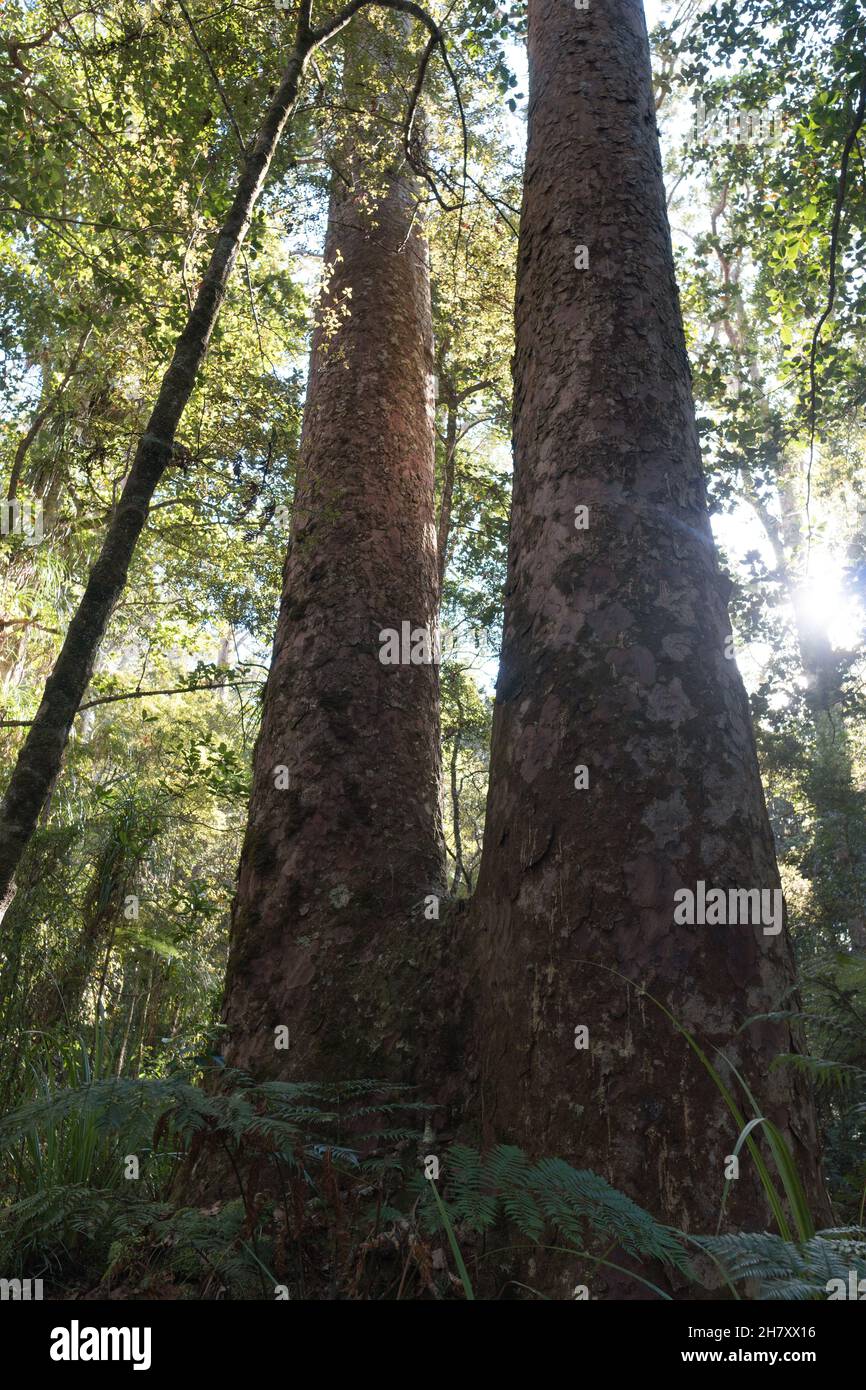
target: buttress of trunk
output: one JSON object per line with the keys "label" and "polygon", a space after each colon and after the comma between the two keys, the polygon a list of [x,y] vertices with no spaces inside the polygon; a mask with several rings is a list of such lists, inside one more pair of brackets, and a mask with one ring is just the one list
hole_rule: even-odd
{"label": "buttress of trunk", "polygon": [[[324,262],[334,270],[314,340],[290,546],[284,570],[283,594],[255,761],[253,790],[234,909],[225,1006],[229,1063],[281,1078],[330,1079],[389,1076],[412,1080],[431,1058],[429,1021],[444,981],[426,973],[442,927],[437,919],[444,874],[441,822],[437,668],[429,658],[437,623],[438,581],[434,502],[433,361],[427,249],[416,224],[413,184],[395,173],[372,215],[365,211],[361,184],[332,194]],[[427,660],[382,661],[398,652],[386,630],[401,642],[424,629],[432,642]],[[275,1048],[275,1028],[289,1027],[289,1049]]]}
{"label": "buttress of trunk", "polygon": [[[482,984],[478,1046],[487,1132],[595,1170],[665,1220],[695,1232],[714,1230],[738,1127],[688,1043],[654,1004],[618,977],[625,976],[657,997],[718,1063],[713,1047],[724,1049],[787,1136],[816,1210],[824,1216],[812,1104],[805,1082],[769,1062],[794,1046],[787,1024],[742,1025],[753,1015],[783,1006],[794,976],[787,930],[765,935],[763,925],[674,925],[677,890],[780,888],[745,692],[727,641],[730,630],[709,522],[667,221],[643,12],[639,0],[594,0],[585,11],[556,0],[529,0],[530,117],[516,307],[515,480],[503,648],[495,714],[484,854],[475,904]],[[751,1159],[744,1155],[728,1201],[728,1219],[760,1231],[770,1221]],[[600,1273],[591,1292],[605,1296]]]}

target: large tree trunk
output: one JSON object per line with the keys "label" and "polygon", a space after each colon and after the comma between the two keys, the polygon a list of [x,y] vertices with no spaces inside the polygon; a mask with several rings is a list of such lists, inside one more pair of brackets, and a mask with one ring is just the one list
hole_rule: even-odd
{"label": "large tree trunk", "polygon": [[[787,931],[771,936],[758,925],[674,925],[675,892],[684,887],[777,889],[779,881],[745,692],[725,645],[730,629],[708,516],[666,213],[641,0],[593,0],[585,11],[556,0],[529,0],[530,121],[520,245],[515,372],[515,484],[503,649],[494,725],[485,847],[474,914],[481,936],[480,1081],[487,1132],[596,1170],[665,1220],[693,1231],[714,1230],[737,1127],[696,1056],[662,1012],[618,975],[653,993],[708,1049],[723,1048],[789,1138],[810,1193],[821,1193],[813,1113],[805,1085],[768,1062],[793,1044],[787,1026],[762,1023],[737,1032],[748,1017],[780,1005],[794,977]],[[750,1158],[745,1156],[727,1208],[736,1223],[764,1230],[769,1218]],[[576,1049],[580,1024],[589,1028],[589,1049]],[[579,506],[589,507],[588,529],[577,528]]]}
{"label": "large tree trunk", "polygon": [[[253,792],[234,911],[225,1009],[229,1062],[260,1073],[322,1080],[379,1075],[412,1080],[431,1040],[425,1022],[435,999],[423,961],[442,930],[429,905],[443,892],[437,669],[433,663],[390,665],[380,661],[383,629],[436,629],[438,592],[433,460],[433,359],[427,248],[417,226],[414,182],[395,169],[374,209],[365,208],[364,178],[356,167],[332,195],[324,260],[332,272],[314,339],[291,536],[279,620],[255,759]],[[276,1050],[274,1028],[290,1028],[289,1050]]]}

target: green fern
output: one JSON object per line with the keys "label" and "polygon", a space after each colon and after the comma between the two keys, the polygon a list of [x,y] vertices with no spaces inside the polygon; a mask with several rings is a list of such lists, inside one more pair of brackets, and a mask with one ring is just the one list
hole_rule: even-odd
{"label": "green fern", "polygon": [[854,1272],[858,1280],[866,1277],[866,1229],[852,1227],[821,1231],[805,1242],[791,1242],[771,1233],[747,1233],[693,1238],[693,1242],[716,1259],[733,1282],[752,1281],[759,1299],[794,1300],[826,1299],[828,1282],[841,1279],[847,1288],[850,1271]]}
{"label": "green fern", "polygon": [[[598,1175],[588,1170],[576,1170],[563,1160],[552,1157],[532,1163],[520,1148],[501,1144],[485,1156],[470,1147],[455,1145],[446,1154],[446,1205],[450,1218],[468,1231],[485,1232],[503,1215],[531,1242],[538,1243],[550,1232],[575,1249],[583,1248],[588,1237],[600,1237],[638,1258],[660,1261],[685,1272],[688,1267],[686,1254],[677,1232],[656,1222],[654,1218]],[[428,1224],[436,1226],[436,1212],[428,1207]]]}
{"label": "green fern", "polygon": [[[190,1243],[196,1269],[237,1287],[242,1298],[252,1286],[261,1294],[268,1257],[267,1237],[252,1204],[264,1166],[273,1168],[272,1189],[282,1190],[289,1174],[301,1185],[311,1209],[328,1216],[330,1195],[319,1190],[319,1173],[339,1169],[343,1183],[375,1169],[385,1155],[420,1138],[420,1131],[394,1121],[428,1109],[406,1088],[369,1080],[336,1085],[267,1081],[259,1084],[243,1072],[220,1068],[211,1091],[194,1085],[185,1074],[158,1079],[109,1076],[78,1086],[56,1088],[44,1078],[37,1095],[0,1120],[0,1255],[3,1269],[22,1273],[84,1265],[117,1270],[127,1245],[148,1237],[160,1244],[166,1231],[180,1230],[182,1241],[194,1229],[205,1244]],[[199,1217],[179,1211],[165,1226],[171,1208],[160,1204],[183,1153],[206,1145],[229,1155],[246,1228],[247,1253],[240,1252],[238,1230],[228,1231],[220,1208]],[[132,1152],[141,1160],[141,1183],[124,1182],[124,1157]]]}

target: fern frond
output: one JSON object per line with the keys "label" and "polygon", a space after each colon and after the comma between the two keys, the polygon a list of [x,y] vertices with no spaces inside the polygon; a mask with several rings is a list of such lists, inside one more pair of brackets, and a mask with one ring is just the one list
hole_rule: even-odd
{"label": "fern frond", "polygon": [[789,1299],[807,1299],[826,1298],[831,1280],[842,1280],[846,1286],[852,1271],[858,1280],[866,1277],[866,1231],[856,1228],[820,1231],[808,1241],[797,1243],[785,1240],[779,1235],[767,1233],[744,1233],[695,1238],[695,1243],[717,1259],[733,1282],[749,1279],[758,1282],[760,1298]]}

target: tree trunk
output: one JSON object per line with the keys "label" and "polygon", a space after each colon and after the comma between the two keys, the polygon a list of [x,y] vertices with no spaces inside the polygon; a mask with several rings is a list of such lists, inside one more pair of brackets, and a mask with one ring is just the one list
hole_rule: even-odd
{"label": "tree trunk", "polygon": [[[434,663],[382,664],[383,630],[437,630],[438,575],[434,502],[433,364],[428,255],[416,218],[416,190],[403,171],[393,172],[375,209],[365,212],[363,177],[356,167],[332,195],[324,261],[332,272],[314,336],[290,546],[285,566],[282,601],[254,766],[254,784],[234,910],[224,1018],[230,1028],[227,1061],[260,1074],[320,1080],[370,1076],[412,1079],[429,1040],[425,1022],[436,991],[428,982],[426,958],[441,929],[429,905],[443,893],[437,669]],[[275,1049],[275,1027],[289,1027],[289,1051]]]}
{"label": "tree trunk", "polygon": [[[719,1062],[713,1047],[723,1048],[788,1137],[809,1193],[821,1202],[813,1110],[805,1083],[768,1063],[794,1046],[787,1025],[762,1023],[737,1032],[749,1016],[781,1006],[794,977],[787,931],[765,935],[762,925],[674,925],[675,891],[685,888],[778,889],[779,881],[745,692],[725,646],[730,630],[709,522],[666,214],[645,25],[640,0],[593,0],[585,11],[556,0],[529,0],[530,120],[519,258],[515,376],[515,482],[503,647],[494,724],[485,846],[475,906],[482,986],[478,1040],[486,1132],[595,1170],[667,1221],[696,1232],[714,1230],[737,1126],[695,1054],[662,1011],[618,975],[654,994]],[[735,1223],[763,1230],[770,1219],[750,1160],[745,1154],[727,1208]],[[601,1273],[592,1295],[605,1296]]]}
{"label": "tree trunk", "polygon": [[45,391],[44,387],[47,368],[43,367],[43,387],[42,400],[27,430],[16,448],[7,489],[7,500],[14,501],[16,497],[28,451],[38,436],[45,421],[59,402],[76,371],[82,354],[92,333],[92,326],[88,326],[82,334],[65,373],[56,391],[49,393]]}
{"label": "tree trunk", "polygon": [[446,432],[444,444],[444,462],[443,481],[437,532],[438,578],[440,601],[447,566],[456,469],[457,427],[457,402],[450,393],[447,400]]}
{"label": "tree trunk", "polygon": [[175,437],[224,298],[226,286],[284,128],[294,107],[304,64],[315,39],[305,26],[245,162],[228,215],[220,230],[193,307],[161,383],[159,393],[99,555],[65,639],[0,806],[0,905],[4,904],[19,861],[31,837],[50,787],[58,773],[72,723],[91,676],[94,661],[108,622],[126,584],[127,572],[155,490],[172,457]]}
{"label": "tree trunk", "polygon": [[117,1062],[116,1073],[119,1077],[123,1075],[133,1020],[138,999],[138,986],[140,971],[140,962],[137,958],[134,963],[127,959],[124,966],[122,987],[117,1012],[119,1018],[123,1020],[123,1034]]}

